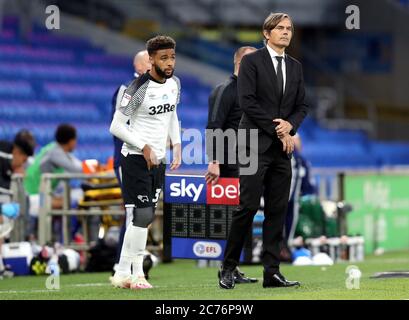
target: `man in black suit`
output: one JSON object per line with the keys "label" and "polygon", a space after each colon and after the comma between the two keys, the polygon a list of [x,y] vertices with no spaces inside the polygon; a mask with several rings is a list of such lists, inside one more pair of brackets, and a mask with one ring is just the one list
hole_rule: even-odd
{"label": "man in black suit", "polygon": [[[238,146],[240,169],[240,204],[233,216],[232,223],[226,246],[219,284],[220,288],[231,289],[235,286],[233,272],[238,263],[246,232],[251,227],[254,216],[259,208],[261,195],[264,196],[263,248],[261,257],[264,268],[263,277],[263,287],[287,287],[301,285],[296,281],[289,281],[280,273],[279,266],[280,247],[287,208],[291,181],[291,158],[294,147],[292,137],[307,114],[308,108],[304,101],[305,96],[304,83],[301,63],[283,52],[289,46],[293,33],[293,25],[290,17],[283,13],[271,13],[263,23],[263,35],[265,39],[265,47],[243,57],[238,78],[238,92],[240,105],[244,113],[240,121],[239,130],[245,130],[246,141],[241,141],[239,132]],[[250,163],[256,161],[257,167],[255,174],[249,174],[241,160],[250,155]],[[258,131],[258,144],[249,145],[252,130]]]}
{"label": "man in black suit", "polygon": [[[236,50],[234,57],[234,73],[224,82],[216,87],[212,92],[209,98],[209,108],[208,121],[206,129],[206,142],[207,154],[209,159],[208,170],[206,174],[206,183],[211,183],[216,184],[219,178],[239,178],[239,166],[237,162],[237,144],[225,139],[224,134],[228,132],[233,133],[234,139],[237,135],[237,132],[242,115],[242,110],[239,105],[237,90],[237,77],[239,73],[241,60],[245,55],[257,50],[256,48],[248,46],[243,46]],[[246,277],[237,266],[233,273],[234,277],[235,283],[250,283],[257,282],[257,279]],[[252,248],[252,240],[251,231],[249,228],[245,246],[246,250],[251,252]]]}

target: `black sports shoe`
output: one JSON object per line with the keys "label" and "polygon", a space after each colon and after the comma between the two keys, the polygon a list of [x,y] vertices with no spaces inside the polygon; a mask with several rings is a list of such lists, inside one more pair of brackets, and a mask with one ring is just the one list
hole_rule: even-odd
{"label": "black sports shoe", "polygon": [[225,289],[233,289],[235,285],[234,276],[233,277],[233,272],[229,270],[221,269],[220,273],[219,284],[220,288]]}

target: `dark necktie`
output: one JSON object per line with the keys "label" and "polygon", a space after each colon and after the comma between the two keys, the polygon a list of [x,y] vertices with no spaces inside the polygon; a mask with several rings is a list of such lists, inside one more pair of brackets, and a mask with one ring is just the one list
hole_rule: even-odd
{"label": "dark necktie", "polygon": [[274,57],[276,58],[278,62],[277,69],[277,82],[279,91],[279,95],[280,99],[280,101],[283,95],[283,86],[284,86],[282,68],[282,61],[283,57],[278,56]]}

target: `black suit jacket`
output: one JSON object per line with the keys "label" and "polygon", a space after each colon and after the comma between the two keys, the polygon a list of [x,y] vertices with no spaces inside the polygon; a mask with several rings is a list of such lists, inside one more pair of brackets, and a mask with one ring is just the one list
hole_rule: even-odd
{"label": "black suit jacket", "polygon": [[[243,115],[239,125],[239,129],[258,129],[258,153],[265,152],[274,141],[279,142],[275,130],[276,123],[274,125],[272,119],[280,118],[285,120],[292,124],[293,129],[289,134],[294,135],[308,112],[308,107],[305,103],[305,94],[303,74],[301,63],[289,55],[285,54],[286,72],[286,82],[284,94],[280,102],[280,99],[276,74],[272,60],[267,48],[265,47],[250,54],[244,56],[241,63],[238,79],[238,86],[239,104],[243,111]],[[249,130],[246,130],[247,140],[247,148],[249,147]],[[256,146],[250,146],[252,149]]]}

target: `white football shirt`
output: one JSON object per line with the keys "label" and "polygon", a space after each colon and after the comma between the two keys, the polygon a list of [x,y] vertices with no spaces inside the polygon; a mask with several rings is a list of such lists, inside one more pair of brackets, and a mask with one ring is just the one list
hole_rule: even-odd
{"label": "white football shirt", "polygon": [[145,73],[130,84],[123,94],[121,99],[118,99],[117,111],[130,118],[128,129],[132,135],[132,145],[128,142],[124,142],[121,153],[125,156],[129,154],[143,154],[142,149],[147,143],[152,148],[159,160],[165,158],[167,141],[169,136],[172,144],[181,143],[180,132],[180,128],[177,113],[177,106],[180,100],[180,80],[175,76],[168,79],[163,83],[160,83],[151,77],[149,73]]}

